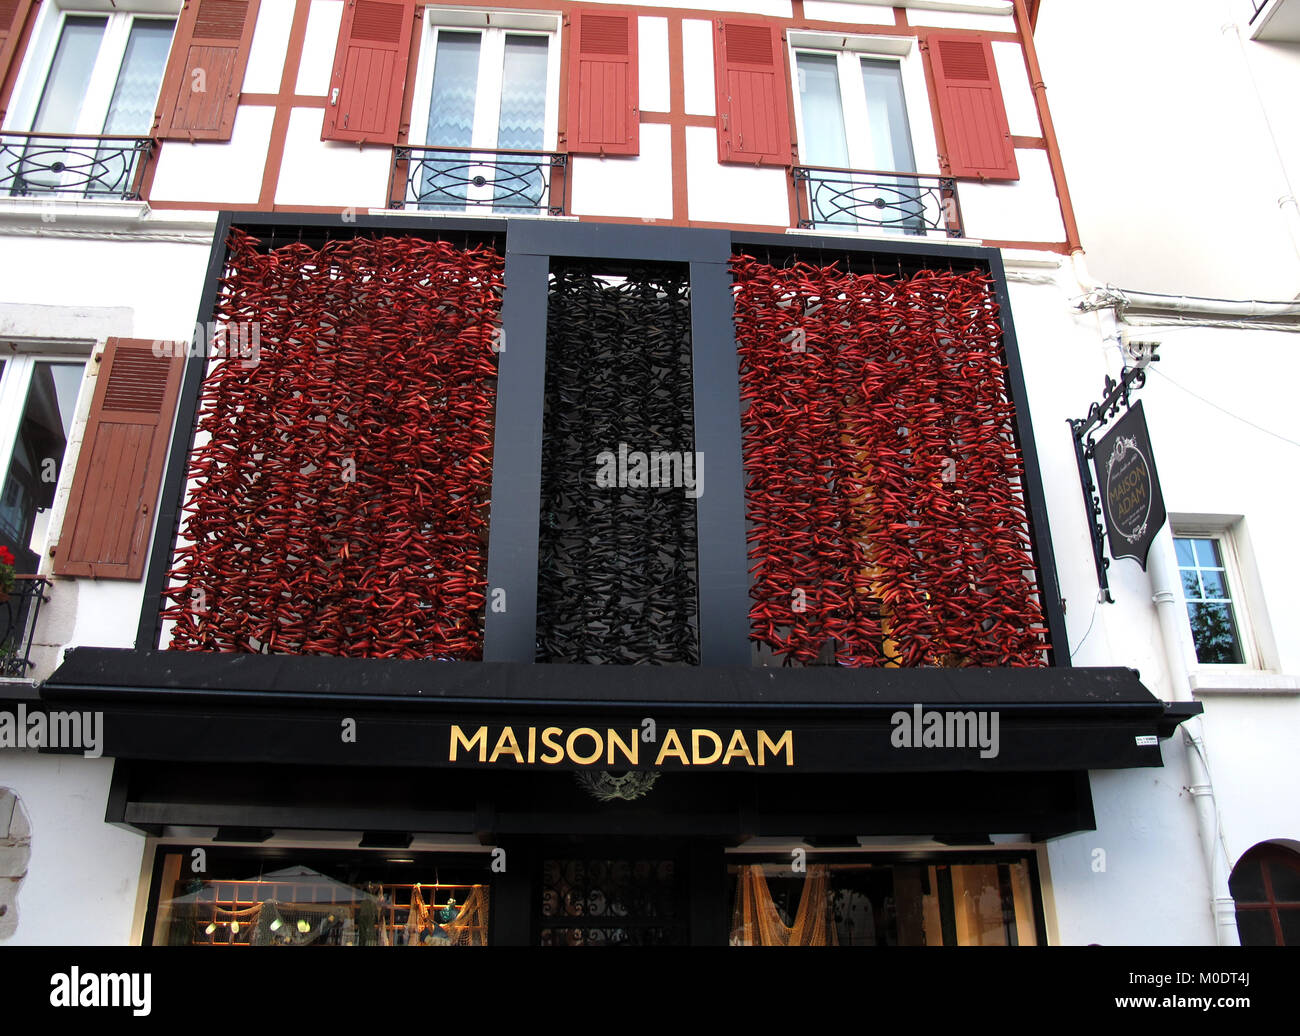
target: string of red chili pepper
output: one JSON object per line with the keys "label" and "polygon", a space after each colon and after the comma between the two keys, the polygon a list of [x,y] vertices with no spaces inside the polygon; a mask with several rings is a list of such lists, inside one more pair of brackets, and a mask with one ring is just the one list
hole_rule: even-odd
{"label": "string of red chili pepper", "polygon": [[1049,647],[1036,582],[1022,491],[1023,463],[1014,438],[1014,407],[1008,400],[998,312],[987,275],[924,270],[910,277],[852,273],[800,263],[780,269],[740,255],[734,258],[736,328],[740,355],[751,570],[751,638],[794,663],[825,661],[829,641],[839,665],[1041,666]]}
{"label": "string of red chili pepper", "polygon": [[350,239],[262,250],[255,238],[235,229],[215,313],[219,322],[258,328],[258,354],[212,361],[201,391],[189,485],[162,617],[173,622],[170,646],[179,649],[418,658],[480,659],[485,595],[487,517],[496,372],[493,345],[499,315],[503,264],[499,254],[415,238]]}

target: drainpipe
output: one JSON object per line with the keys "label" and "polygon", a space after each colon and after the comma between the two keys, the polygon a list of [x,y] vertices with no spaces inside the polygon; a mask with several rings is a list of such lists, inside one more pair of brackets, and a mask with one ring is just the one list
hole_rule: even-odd
{"label": "drainpipe", "polygon": [[[1217,945],[1236,946],[1241,943],[1235,917],[1235,906],[1228,883],[1231,866],[1228,858],[1204,746],[1202,717],[1197,716],[1183,723],[1181,728],[1190,780],[1188,788],[1195,806],[1204,861],[1211,879],[1211,913],[1214,921]],[[1187,618],[1183,605],[1172,533],[1167,523],[1153,542],[1149,559],[1149,577],[1157,610],[1169,673],[1172,700],[1192,701],[1191,685],[1183,648]]]}

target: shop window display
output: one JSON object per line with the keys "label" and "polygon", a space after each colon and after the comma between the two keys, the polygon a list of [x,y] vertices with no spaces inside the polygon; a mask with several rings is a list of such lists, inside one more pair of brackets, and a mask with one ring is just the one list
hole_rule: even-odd
{"label": "shop window display", "polygon": [[388,859],[316,854],[305,864],[300,857],[220,858],[205,860],[206,872],[194,873],[192,851],[163,851],[158,862],[159,881],[153,902],[152,945],[213,946],[482,946],[490,944],[490,889],[481,879],[483,868],[444,868],[410,858]]}

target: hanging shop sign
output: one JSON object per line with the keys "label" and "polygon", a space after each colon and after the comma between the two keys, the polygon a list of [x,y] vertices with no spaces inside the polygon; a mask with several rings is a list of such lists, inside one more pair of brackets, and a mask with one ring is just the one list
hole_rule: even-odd
{"label": "hanging shop sign", "polygon": [[1141,402],[1139,400],[1121,417],[1096,446],[1094,458],[1111,555],[1115,558],[1134,558],[1145,572],[1150,546],[1167,517]]}

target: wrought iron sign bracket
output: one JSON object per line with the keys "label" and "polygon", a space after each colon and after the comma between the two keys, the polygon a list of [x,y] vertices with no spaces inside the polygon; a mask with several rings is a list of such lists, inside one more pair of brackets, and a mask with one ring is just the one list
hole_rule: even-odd
{"label": "wrought iron sign bracket", "polygon": [[[1105,551],[1105,529],[1102,523],[1102,504],[1092,472],[1091,461],[1095,454],[1096,442],[1094,434],[1131,405],[1131,392],[1144,386],[1146,380],[1145,363],[1140,366],[1125,367],[1118,382],[1107,374],[1104,383],[1104,394],[1101,402],[1091,404],[1086,419],[1068,419],[1073,438],[1076,460],[1089,513],[1088,518],[1099,588],[1099,602],[1104,603],[1115,603],[1109,589],[1107,571],[1111,562]],[[1150,360],[1159,360],[1155,355]]]}

